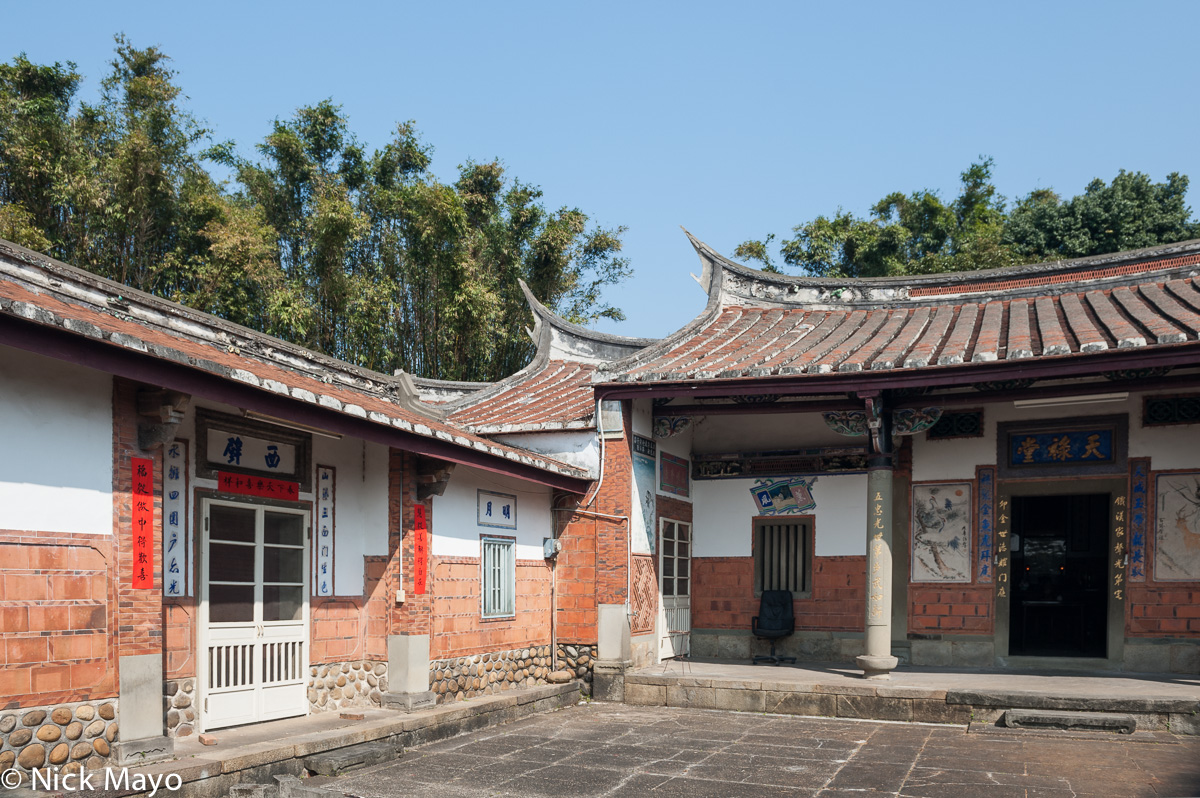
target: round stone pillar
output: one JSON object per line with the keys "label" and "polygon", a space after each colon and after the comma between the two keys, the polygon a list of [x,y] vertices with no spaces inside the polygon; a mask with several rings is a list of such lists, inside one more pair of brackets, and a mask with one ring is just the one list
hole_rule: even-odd
{"label": "round stone pillar", "polygon": [[867,679],[889,679],[891,671],[899,664],[897,658],[891,655],[892,537],[892,499],[893,465],[890,455],[872,455],[868,469],[867,535],[866,630],[864,654],[855,659]]}

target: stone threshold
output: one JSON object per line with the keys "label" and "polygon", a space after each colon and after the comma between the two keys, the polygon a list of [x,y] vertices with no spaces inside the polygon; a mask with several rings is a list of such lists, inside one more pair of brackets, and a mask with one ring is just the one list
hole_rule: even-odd
{"label": "stone threshold", "polygon": [[[302,760],[308,756],[375,741],[389,741],[408,748],[515,721],[539,713],[574,705],[580,700],[580,684],[576,683],[531,686],[404,714],[384,709],[349,709],[347,713],[362,714],[363,720],[343,720],[337,711],[212,731],[218,742],[215,746],[203,746],[196,737],[176,738],[174,760],[143,767],[130,767],[129,774],[142,774],[160,781],[170,774],[177,774],[184,784],[177,793],[166,793],[160,788],[156,798],[168,794],[199,798],[226,798],[233,786],[241,784],[275,784],[275,776],[305,776]],[[105,798],[144,798],[149,792],[136,790],[96,791]],[[50,798],[55,792],[13,791],[12,796]],[[105,775],[98,772],[92,780],[99,789]]]}
{"label": "stone threshold", "polygon": [[1138,731],[1200,735],[1200,701],[1175,697],[1131,697],[1099,693],[1066,697],[1047,691],[1033,691],[938,688],[888,683],[821,683],[664,673],[635,672],[624,675],[624,702],[629,704],[872,720],[968,725],[974,723],[996,724],[1008,708],[1057,709],[1090,712],[1128,712],[1136,719]]}

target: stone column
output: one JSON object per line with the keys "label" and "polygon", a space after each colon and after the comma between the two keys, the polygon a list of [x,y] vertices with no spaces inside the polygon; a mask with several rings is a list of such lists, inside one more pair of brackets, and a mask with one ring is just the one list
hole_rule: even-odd
{"label": "stone column", "polygon": [[891,655],[892,538],[893,466],[891,455],[875,453],[871,456],[868,467],[867,570],[867,587],[865,652],[855,660],[867,679],[889,679],[891,671],[898,665],[897,658]]}

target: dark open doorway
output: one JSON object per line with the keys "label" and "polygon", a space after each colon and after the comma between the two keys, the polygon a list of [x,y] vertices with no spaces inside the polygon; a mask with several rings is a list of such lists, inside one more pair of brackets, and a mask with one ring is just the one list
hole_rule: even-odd
{"label": "dark open doorway", "polygon": [[1109,493],[1074,495],[1014,496],[1012,505],[1011,568],[1012,580],[1009,652],[1016,655],[1070,657],[1105,657],[1107,632],[1107,560],[1110,508]]}

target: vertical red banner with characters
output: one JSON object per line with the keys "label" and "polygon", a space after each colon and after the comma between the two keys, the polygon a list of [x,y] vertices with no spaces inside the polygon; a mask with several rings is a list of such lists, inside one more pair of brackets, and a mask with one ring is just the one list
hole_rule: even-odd
{"label": "vertical red banner with characters", "polygon": [[154,530],[153,460],[144,458],[132,458],[132,525],[131,534],[132,570],[131,587],[135,589],[150,589],[154,587],[153,570]]}
{"label": "vertical red banner with characters", "polygon": [[414,581],[413,594],[422,595],[426,593],[428,557],[428,536],[425,505],[417,504],[414,508],[414,566],[413,571]]}

